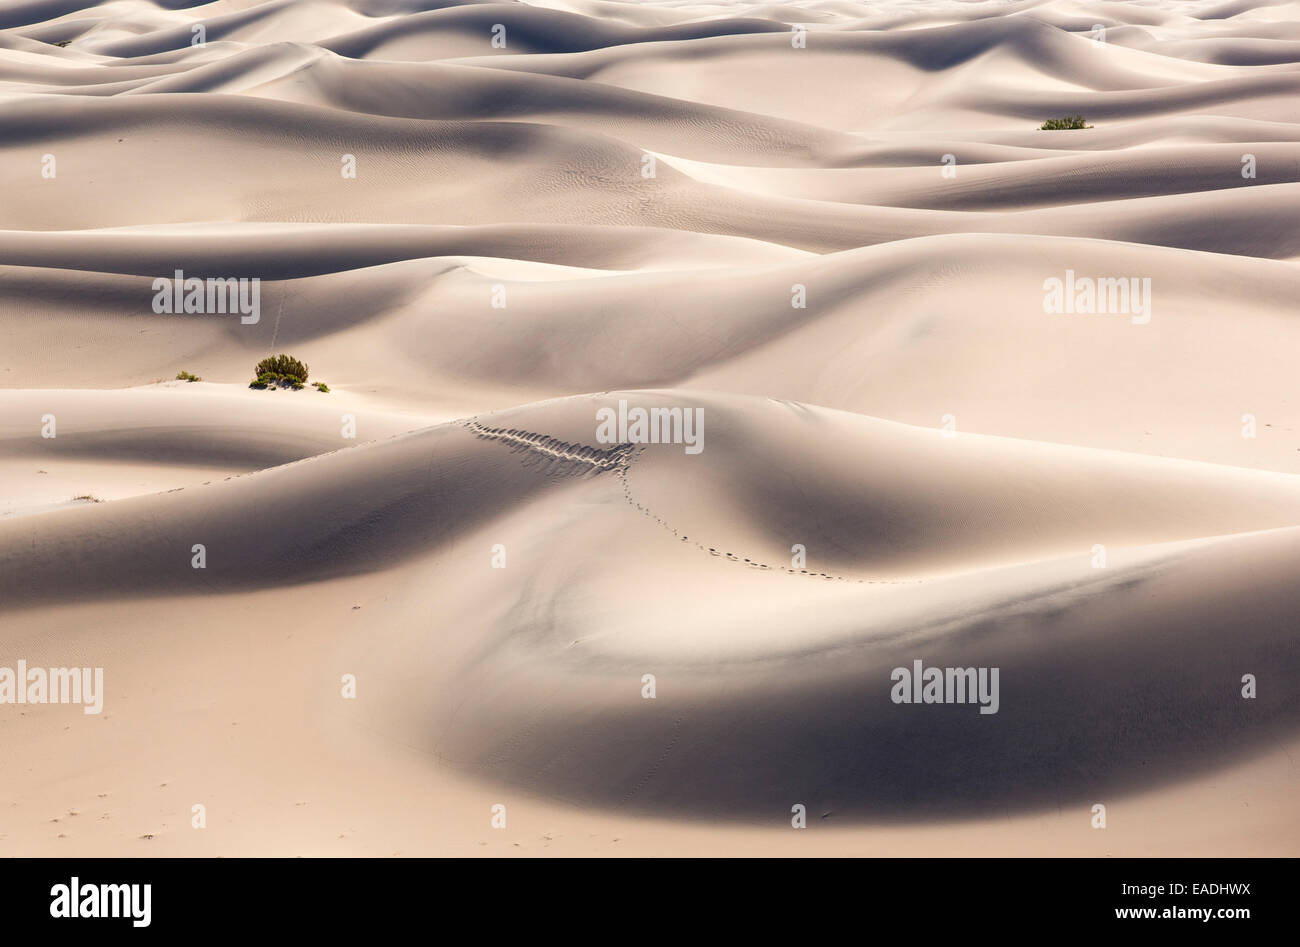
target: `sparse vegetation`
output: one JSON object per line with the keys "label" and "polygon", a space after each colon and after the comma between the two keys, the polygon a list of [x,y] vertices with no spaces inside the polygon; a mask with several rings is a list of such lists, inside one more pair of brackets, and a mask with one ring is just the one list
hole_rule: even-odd
{"label": "sparse vegetation", "polygon": [[103,502],[103,500],[91,494],[88,493],[72,497],[72,501],[83,501],[95,503]]}
{"label": "sparse vegetation", "polygon": [[175,380],[180,380],[188,382],[197,382],[203,380],[198,376],[183,370],[182,370],[175,375]]}
{"label": "sparse vegetation", "polygon": [[309,371],[308,366],[297,358],[286,354],[279,354],[264,358],[258,362],[255,368],[255,378],[248,387],[259,389],[289,388],[300,390],[305,387]]}
{"label": "sparse vegetation", "polygon": [[309,367],[300,360],[290,355],[284,353],[267,357],[259,361],[255,369],[255,375],[260,375],[268,373],[294,377],[305,384],[309,375]]}
{"label": "sparse vegetation", "polygon": [[1076,115],[1072,116],[1068,116],[1058,119],[1051,119],[1046,121],[1040,126],[1039,130],[1063,130],[1092,128],[1094,126],[1086,124],[1082,115]]}
{"label": "sparse vegetation", "polygon": [[326,383],[318,381],[312,383],[317,390],[322,393],[328,393],[330,390],[329,386]]}

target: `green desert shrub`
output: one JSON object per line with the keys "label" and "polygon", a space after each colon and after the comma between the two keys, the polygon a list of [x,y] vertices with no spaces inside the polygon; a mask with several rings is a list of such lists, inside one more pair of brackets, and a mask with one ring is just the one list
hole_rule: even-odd
{"label": "green desert shrub", "polygon": [[293,376],[305,383],[309,375],[309,370],[306,364],[294,357],[286,354],[279,354],[264,358],[258,362],[255,368],[255,375],[259,376],[270,373],[285,376]]}
{"label": "green desert shrub", "polygon": [[330,391],[329,387],[326,383],[318,381],[312,383],[317,390],[322,393],[327,393]]}
{"label": "green desert shrub", "polygon": [[197,382],[203,380],[198,376],[183,370],[182,370],[175,375],[176,380],[182,380],[188,382]]}
{"label": "green desert shrub", "polygon": [[1039,130],[1065,130],[1090,128],[1094,126],[1087,125],[1082,115],[1076,115],[1072,116],[1068,116],[1058,119],[1051,119],[1046,121],[1041,125]]}
{"label": "green desert shrub", "polygon": [[305,387],[309,370],[306,364],[286,353],[267,357],[258,362],[255,368],[255,378],[248,387],[262,389],[278,387],[288,387],[298,391]]}

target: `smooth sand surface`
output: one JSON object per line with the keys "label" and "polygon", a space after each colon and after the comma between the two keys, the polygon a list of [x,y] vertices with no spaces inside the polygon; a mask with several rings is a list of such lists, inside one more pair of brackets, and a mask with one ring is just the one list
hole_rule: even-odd
{"label": "smooth sand surface", "polygon": [[[0,13],[0,668],[103,667],[103,709],[0,702],[0,855],[1300,855],[1300,586],[1300,4],[1265,0],[798,3],[373,0],[22,2]],[[894,703],[891,670],[924,666],[999,668],[999,708]],[[260,280],[257,315],[155,312],[154,279],[184,276]],[[597,412],[623,403],[702,417],[703,446],[598,439]],[[1048,312],[1046,282],[1070,275],[1134,287],[1119,312]],[[256,360],[282,350],[302,358],[330,392],[248,389]],[[1092,128],[1041,132],[1042,121],[1076,113]]]}

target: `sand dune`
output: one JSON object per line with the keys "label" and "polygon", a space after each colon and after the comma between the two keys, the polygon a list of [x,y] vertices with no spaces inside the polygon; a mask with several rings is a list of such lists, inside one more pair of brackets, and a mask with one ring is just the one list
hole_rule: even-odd
{"label": "sand dune", "polygon": [[[1152,279],[1150,322],[1135,326],[1133,315],[1044,315],[1044,279],[1112,272],[1117,245],[1096,241],[956,234],[817,256],[754,242],[641,229],[338,227],[328,245],[309,228],[259,224],[197,232],[183,230],[0,235],[10,259],[26,264],[0,286],[25,362],[1,365],[12,384],[149,383],[202,363],[204,379],[229,385],[247,381],[250,366],[270,345],[311,346],[313,369],[329,383],[372,390],[395,403],[419,391],[419,410],[449,415],[626,384],[688,386],[802,401],[935,428],[951,413],[962,430],[1300,473],[1294,418],[1288,409],[1297,339],[1292,303],[1300,287],[1292,263],[1125,245],[1123,274]],[[152,278],[178,268],[190,273],[261,273],[264,314],[256,326],[152,313]],[[167,341],[122,352],[113,364],[67,365],[52,340],[67,332],[87,340],[140,331]],[[1257,416],[1257,437],[1239,436],[1243,413]],[[793,285],[807,289],[804,309],[790,306]],[[495,286],[505,287],[507,309],[491,307]],[[660,329],[666,314],[672,314],[674,333]],[[572,338],[594,340],[574,350]]]}
{"label": "sand dune", "polygon": [[[21,855],[778,854],[1295,855],[1300,598],[1300,419],[1294,385],[1300,291],[1300,4],[1267,0],[707,3],[276,0],[264,3],[22,0],[0,14],[0,665],[104,667],[104,712],[0,702],[0,743],[11,761],[0,853]],[[997,704],[896,702],[893,673],[914,663],[999,670]],[[159,312],[156,283],[176,275],[257,286],[255,311]],[[255,363],[276,351],[299,355],[330,391],[249,389]],[[599,425],[620,406],[661,411],[667,443]],[[1094,280],[1097,292],[1052,309],[1052,281]],[[1075,114],[1091,128],[1039,131],[1044,120]],[[793,805],[807,807],[809,832],[791,830]],[[195,802],[212,813],[202,832],[189,822]],[[699,418],[694,443],[674,421]]]}
{"label": "sand dune", "polygon": [[[240,219],[324,223],[550,223],[653,227],[732,235],[821,252],[944,233],[1015,233],[1087,237],[1242,255],[1292,259],[1300,250],[1287,202],[1296,190],[1292,159],[1284,150],[1263,149],[1256,162],[1276,156],[1286,167],[1243,187],[1242,163],[1225,150],[1199,176],[1204,189],[1161,194],[1168,185],[1154,185],[1124,201],[1103,192],[1087,203],[974,213],[887,205],[898,199],[886,189],[880,205],[861,190],[848,201],[810,199],[704,182],[673,166],[671,155],[656,164],[654,178],[641,176],[647,153],[613,137],[559,126],[518,122],[410,122],[216,94],[198,97],[182,116],[168,110],[166,97],[21,98],[0,122],[11,144],[4,149],[6,170],[21,182],[10,196],[7,229],[44,230]],[[157,187],[140,195],[108,194],[89,176],[68,182],[40,178],[41,138],[73,126],[83,128],[57,160],[66,171],[85,165],[84,149],[95,151],[97,164],[129,176],[143,161],[166,160],[153,176]],[[353,155],[360,171],[355,181],[341,177],[343,155]],[[227,183],[218,191],[200,185],[214,176]],[[932,178],[941,185],[939,154],[935,154]],[[295,159],[261,161],[267,152]],[[1014,161],[1002,174],[1020,174]],[[510,171],[497,179],[487,169]],[[19,178],[20,159],[30,170]]]}

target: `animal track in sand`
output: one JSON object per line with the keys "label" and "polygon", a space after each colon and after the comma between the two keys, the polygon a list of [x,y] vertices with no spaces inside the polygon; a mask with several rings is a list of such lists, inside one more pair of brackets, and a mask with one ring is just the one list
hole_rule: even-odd
{"label": "animal track in sand", "polygon": [[537,433],[518,429],[490,428],[481,424],[476,419],[469,419],[464,425],[479,438],[498,440],[560,460],[589,465],[601,471],[624,469],[630,460],[632,444],[620,444],[604,449],[575,444]]}
{"label": "animal track in sand", "polygon": [[463,422],[465,427],[478,437],[502,441],[518,448],[533,451],[549,458],[591,466],[598,473],[613,470],[622,481],[625,502],[639,512],[653,520],[683,542],[691,542],[698,549],[714,557],[723,557],[730,561],[760,570],[861,584],[919,584],[922,579],[891,579],[854,577],[774,565],[707,546],[682,534],[665,519],[637,501],[630,488],[629,476],[633,460],[646,448],[628,444],[619,444],[603,449],[568,442],[536,432],[513,428],[490,428],[472,418]]}

